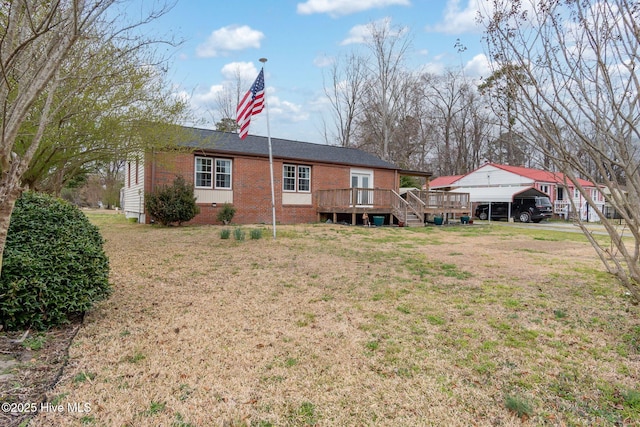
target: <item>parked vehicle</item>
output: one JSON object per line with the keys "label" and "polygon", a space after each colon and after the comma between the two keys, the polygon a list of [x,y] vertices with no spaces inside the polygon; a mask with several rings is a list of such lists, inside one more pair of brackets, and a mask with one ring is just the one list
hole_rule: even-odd
{"label": "parked vehicle", "polygon": [[[530,197],[515,197],[513,203],[511,203],[511,217],[518,219],[521,222],[532,222],[537,223],[552,216],[553,211],[553,207],[548,197],[538,196]],[[491,220],[507,219],[509,214],[509,203],[505,202],[496,202],[491,204]],[[476,207],[475,216],[482,220],[489,219],[489,204],[481,204]]]}

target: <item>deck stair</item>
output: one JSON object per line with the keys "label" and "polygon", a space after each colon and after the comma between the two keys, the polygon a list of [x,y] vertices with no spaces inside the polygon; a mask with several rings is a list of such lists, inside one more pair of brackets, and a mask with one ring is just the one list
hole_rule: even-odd
{"label": "deck stair", "polygon": [[424,221],[419,218],[416,214],[412,212],[408,212],[405,221],[405,225],[409,227],[420,227],[425,225]]}
{"label": "deck stair", "polygon": [[397,218],[399,223],[413,227],[425,225],[424,218],[424,210],[427,204],[417,196],[411,192],[406,192],[406,198],[404,198],[394,191],[393,190],[394,197],[392,209],[392,214]]}

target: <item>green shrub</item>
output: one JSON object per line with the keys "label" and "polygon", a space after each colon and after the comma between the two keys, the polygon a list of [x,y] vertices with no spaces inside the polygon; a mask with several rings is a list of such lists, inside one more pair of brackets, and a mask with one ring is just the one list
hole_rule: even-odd
{"label": "green shrub", "polygon": [[250,238],[256,240],[261,238],[262,236],[262,230],[260,229],[251,229],[250,234]]}
{"label": "green shrub", "polygon": [[237,241],[244,241],[245,239],[246,234],[244,230],[241,228],[237,228],[235,229],[234,230],[234,236]]}
{"label": "green shrub", "polygon": [[230,230],[225,228],[220,231],[220,238],[223,239],[229,239],[230,235]]}
{"label": "green shrub", "polygon": [[227,203],[225,203],[222,207],[217,216],[217,220],[225,224],[229,224],[232,220],[235,214],[236,210],[233,206]]}
{"label": "green shrub", "polygon": [[111,290],[108,282],[109,262],[103,250],[103,240],[98,230],[79,209],[64,201],[45,195],[26,191],[17,201],[12,215],[7,237],[0,280],[0,319],[4,328],[10,330],[29,328],[43,330],[69,321],[72,316],[87,311],[94,303],[107,297]]}
{"label": "green shrub", "polygon": [[199,212],[199,208],[196,203],[193,186],[187,183],[183,177],[177,176],[174,180],[172,186],[164,186],[146,196],[145,205],[151,217],[166,226],[176,222],[180,225],[194,218]]}

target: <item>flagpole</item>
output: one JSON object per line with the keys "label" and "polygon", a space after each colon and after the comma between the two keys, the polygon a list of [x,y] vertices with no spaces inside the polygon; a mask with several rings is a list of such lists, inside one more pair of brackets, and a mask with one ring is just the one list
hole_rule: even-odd
{"label": "flagpole", "polygon": [[[273,239],[276,240],[276,213],[275,202],[274,179],[272,150],[269,120],[268,105],[266,94],[266,86],[265,84],[264,95],[264,104],[266,112],[267,129],[268,139],[269,162],[270,170],[271,194],[272,215],[273,235]],[[259,61],[263,63],[263,68],[264,70],[264,65],[267,61],[267,58],[260,58]]]}

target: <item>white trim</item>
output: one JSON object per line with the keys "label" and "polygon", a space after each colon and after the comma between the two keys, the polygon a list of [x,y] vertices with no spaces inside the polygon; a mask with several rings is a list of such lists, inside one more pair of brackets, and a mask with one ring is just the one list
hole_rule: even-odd
{"label": "white trim", "polygon": [[502,187],[464,187],[456,188],[451,190],[452,193],[469,193],[470,202],[512,202],[515,195],[534,187],[520,186],[504,186]]}
{"label": "white trim", "polygon": [[[215,159],[211,157],[195,156],[194,159],[194,189],[213,189],[215,176],[214,169],[215,163]],[[211,172],[203,172],[198,170],[198,159],[207,160],[211,162]],[[210,175],[210,179],[211,185],[205,186],[198,185],[198,173],[204,174],[209,173]]]}
{"label": "white trim", "polygon": [[[356,187],[361,188],[374,189],[374,171],[371,169],[367,169],[351,168],[350,173],[349,184],[349,188],[353,188],[353,180],[355,176],[360,184],[361,182],[361,177],[368,177],[368,183],[367,187]],[[373,197],[373,192],[363,190],[359,190],[357,196],[357,205],[363,207],[369,207],[373,206],[374,202]]]}
{"label": "white trim", "polygon": [[[214,164],[213,177],[213,181],[212,181],[214,189],[219,190],[233,190],[233,163],[232,159],[224,158],[215,158]],[[217,187],[217,176],[218,175],[217,168],[217,161],[224,161],[229,162],[229,187]]]}
{"label": "white trim", "polygon": [[[194,189],[213,190],[232,190],[233,186],[233,160],[228,158],[201,156],[194,156]],[[211,162],[210,180],[211,184],[210,186],[203,186],[197,185],[198,181],[197,177],[199,173],[203,174],[208,172],[199,172],[197,167],[198,161],[199,159],[208,160]],[[230,187],[217,187],[217,177],[218,173],[217,168],[219,161],[229,162],[229,174]]]}
{"label": "white trim", "polygon": [[[311,178],[312,174],[312,166],[305,164],[283,163],[282,168],[282,190],[283,194],[288,193],[292,194],[294,193],[311,194],[312,180]],[[300,168],[307,168],[309,172],[309,177],[307,178],[309,183],[309,190],[300,190]],[[294,167],[294,177],[285,176],[285,167]],[[285,189],[285,180],[291,180],[292,178],[294,181],[294,189]]]}

